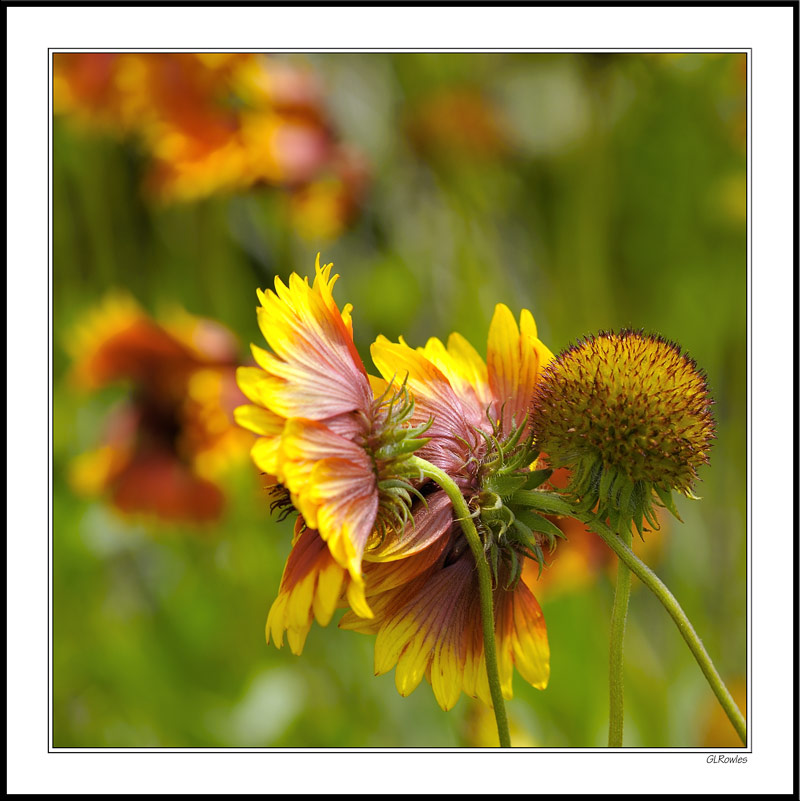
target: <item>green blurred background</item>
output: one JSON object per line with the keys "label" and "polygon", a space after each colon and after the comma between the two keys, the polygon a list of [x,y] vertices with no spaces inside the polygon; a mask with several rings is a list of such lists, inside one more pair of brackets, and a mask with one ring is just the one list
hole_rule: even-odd
{"label": "green blurred background", "polygon": [[[150,312],[172,302],[231,327],[242,343],[261,342],[255,319],[255,290],[291,273],[311,274],[317,251],[341,273],[336,300],[354,303],[355,340],[369,367],[368,345],[379,332],[415,345],[458,329],[482,352],[495,302],[533,311],[542,340],[555,352],[585,333],[634,325],[679,342],[707,372],[719,430],[710,465],[701,472],[700,502],[678,501],[683,521],[666,524],[654,566],[682,604],[742,706],[746,664],[746,243],[745,55],[738,54],[428,54],[288,54],[274,58],[313,69],[338,138],[362,152],[371,177],[358,214],[339,235],[322,237],[293,223],[275,186],[166,205],[153,202],[142,190],[144,160],[133,141],[84,131],[58,116],[53,129],[54,470],[53,497],[53,744],[57,747],[424,747],[489,745],[492,722],[465,696],[449,714],[440,710],[426,681],[406,700],[394,688],[393,674],[373,677],[371,637],[314,625],[301,658],[264,644],[264,625],[290,546],[292,524],[271,521],[255,469],[244,463],[227,478],[228,511],[219,524],[201,530],[126,520],[102,501],[75,497],[66,479],[70,460],[98,444],[104,415],[125,386],[87,396],[74,391],[65,347],[72,328],[111,288],[126,287]],[[599,747],[606,744],[608,627],[614,574],[599,569],[591,581],[558,590],[555,579],[540,594],[552,649],[552,679],[546,691],[535,691],[517,676],[509,711],[519,744],[552,747]],[[715,699],[670,619],[652,596],[635,586],[626,636],[626,746],[733,746],[738,743],[728,722],[715,721]]]}

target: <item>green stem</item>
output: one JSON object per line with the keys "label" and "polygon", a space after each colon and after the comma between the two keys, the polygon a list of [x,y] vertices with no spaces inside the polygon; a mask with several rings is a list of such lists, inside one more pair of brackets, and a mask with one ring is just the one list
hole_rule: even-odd
{"label": "green stem", "polygon": [[[623,739],[624,699],[624,638],[631,586],[631,572],[621,559],[618,561],[617,580],[610,629],[609,685],[610,697],[610,710],[608,743],[609,747],[622,747]],[[623,536],[626,546],[631,547],[631,534],[628,530]]]}
{"label": "green stem", "polygon": [[701,641],[688,618],[668,588],[647,565],[643,563],[623,541],[606,525],[591,515],[585,513],[576,516],[603,539],[612,548],[619,558],[656,596],[673,619],[711,687],[741,740],[746,745],[746,722],[710,658]]}
{"label": "green stem", "polygon": [[504,748],[510,747],[510,738],[504,700],[502,694],[497,659],[494,624],[493,590],[490,571],[481,540],[466,502],[459,488],[449,475],[425,460],[412,455],[408,461],[425,476],[436,482],[444,491],[452,501],[455,513],[475,559],[478,577],[481,615],[483,628],[485,660],[489,685],[498,731],[500,746]]}

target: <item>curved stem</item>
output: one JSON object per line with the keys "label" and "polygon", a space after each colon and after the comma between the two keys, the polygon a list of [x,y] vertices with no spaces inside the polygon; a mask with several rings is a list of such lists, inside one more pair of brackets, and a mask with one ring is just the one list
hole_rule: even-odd
{"label": "curved stem", "polygon": [[[617,579],[610,629],[609,682],[610,707],[608,747],[623,747],[624,695],[624,638],[631,586],[631,571],[620,558],[618,562]],[[629,530],[622,535],[626,546],[630,548],[632,535]]]}
{"label": "curved stem", "polygon": [[746,722],[710,658],[701,641],[688,618],[671,592],[650,568],[640,560],[626,544],[606,525],[589,514],[575,515],[603,539],[612,548],[619,558],[656,596],[673,619],[716,696],[744,745],[746,745]]}
{"label": "curved stem", "polygon": [[502,694],[499,675],[495,640],[493,594],[490,570],[480,537],[474,523],[469,509],[460,489],[447,473],[419,457],[411,456],[408,461],[419,469],[423,475],[435,481],[444,491],[453,503],[454,511],[473,554],[477,569],[480,597],[480,604],[484,641],[485,660],[489,685],[498,731],[500,746],[506,748],[510,747],[510,738],[504,700]]}

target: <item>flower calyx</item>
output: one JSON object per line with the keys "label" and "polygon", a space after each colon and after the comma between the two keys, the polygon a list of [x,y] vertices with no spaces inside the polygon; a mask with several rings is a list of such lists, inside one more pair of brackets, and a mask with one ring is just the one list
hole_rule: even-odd
{"label": "flower calyx", "polygon": [[496,584],[499,580],[501,563],[507,566],[502,572],[507,577],[506,588],[513,588],[520,579],[524,558],[532,558],[539,564],[539,573],[546,564],[542,545],[546,545],[552,552],[558,539],[564,536],[558,527],[538,512],[537,498],[544,493],[538,489],[549,477],[552,471],[534,468],[538,455],[529,436],[522,437],[527,424],[526,418],[519,426],[515,426],[507,437],[502,438],[496,425],[492,434],[480,431],[487,444],[487,454],[481,462],[478,472],[480,491],[472,498],[471,502]]}

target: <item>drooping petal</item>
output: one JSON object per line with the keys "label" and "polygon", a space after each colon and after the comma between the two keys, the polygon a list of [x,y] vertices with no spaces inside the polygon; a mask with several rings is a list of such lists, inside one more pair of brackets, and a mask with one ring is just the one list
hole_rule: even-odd
{"label": "drooping petal", "polygon": [[404,559],[421,551],[429,549],[437,540],[446,540],[454,523],[452,503],[444,491],[436,491],[426,498],[425,504],[418,502],[415,507],[412,520],[408,523],[402,533],[386,539],[381,545],[370,550],[365,556],[369,561],[386,562]]}
{"label": "drooping petal", "polygon": [[[415,521],[407,524],[405,542],[409,550],[403,551],[401,556],[389,546],[384,554],[382,547],[367,551],[363,565],[365,592],[375,617],[367,620],[349,610],[340,621],[339,627],[376,635],[380,628],[380,621],[404,605],[406,594],[413,596],[416,588],[420,588],[426,579],[426,575],[440,559],[444,551],[451,543],[453,522],[451,506],[446,495],[442,492],[430,496],[427,508],[419,502],[414,513]],[[404,588],[402,593],[391,592],[399,588]],[[383,557],[388,554],[390,558],[384,561]]]}
{"label": "drooping petal", "polygon": [[[314,529],[303,529],[297,538],[285,566],[278,597],[271,607],[266,624],[267,643],[271,639],[278,648],[282,647],[285,632],[292,652],[299,655],[302,651],[306,638],[314,619],[322,626],[328,625],[340,599],[347,580],[347,573],[333,558],[325,543]],[[299,524],[301,530],[303,524],[300,519]]]}
{"label": "drooping petal", "polygon": [[[395,668],[396,685],[401,695],[408,695],[425,675],[442,709],[452,709],[462,691],[492,706],[485,663],[478,583],[472,554],[467,550],[451,562],[453,550],[445,549],[434,564],[408,582],[369,598],[376,618],[360,624],[354,616],[345,615],[339,626],[367,633],[377,633],[375,648],[375,672],[379,675]],[[549,677],[549,653],[545,625],[538,603],[524,582],[519,581],[513,589],[503,589],[502,577],[494,593],[496,640],[501,687],[504,697],[512,698],[513,666],[536,688],[545,688]],[[372,565],[377,573],[401,562]]]}
{"label": "drooping petal", "polygon": [[[468,600],[465,593],[473,567],[472,563],[462,559],[433,573],[416,595],[408,600],[406,604],[383,623],[375,642],[375,669],[377,674],[385,673],[396,665],[395,683],[402,696],[414,690],[425,673],[438,645],[451,651],[461,639],[465,617],[462,607]],[[452,694],[441,690],[444,682],[457,683],[460,695],[462,661],[459,653],[457,672],[437,677],[436,684],[440,692],[438,702],[449,701]],[[452,659],[440,657],[437,663],[439,667],[452,664]]]}
{"label": "drooping petal", "polygon": [[540,607],[535,597],[522,579],[513,590],[505,593],[506,597],[498,605],[498,613],[497,626],[501,643],[510,639],[512,656],[514,665],[525,680],[538,689],[545,689],[548,683],[550,672],[550,656],[545,621]]}
{"label": "drooping petal", "polygon": [[[324,424],[309,420],[294,419],[287,421],[281,438],[276,475],[291,493],[292,501],[309,525],[317,529],[322,539],[326,541],[334,559],[347,570],[356,586],[363,588],[361,573],[361,560],[376,519],[378,504],[377,480],[372,462],[363,448],[329,430]],[[357,602],[359,615],[371,616],[362,594]]]}

